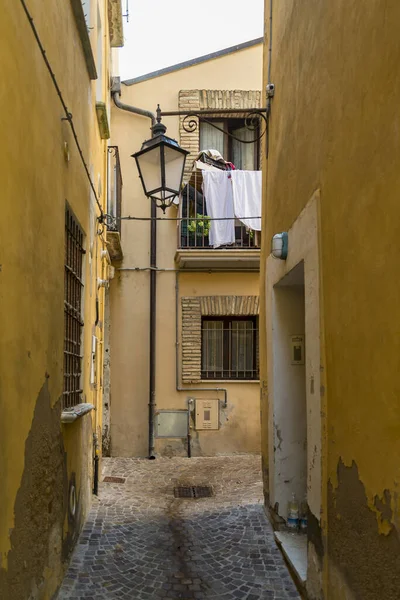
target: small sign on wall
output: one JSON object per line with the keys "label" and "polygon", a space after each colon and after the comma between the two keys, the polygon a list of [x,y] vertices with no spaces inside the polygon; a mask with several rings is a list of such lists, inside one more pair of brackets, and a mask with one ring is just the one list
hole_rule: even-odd
{"label": "small sign on wall", "polygon": [[305,365],[304,356],[304,335],[302,334],[300,335],[291,335],[291,365]]}

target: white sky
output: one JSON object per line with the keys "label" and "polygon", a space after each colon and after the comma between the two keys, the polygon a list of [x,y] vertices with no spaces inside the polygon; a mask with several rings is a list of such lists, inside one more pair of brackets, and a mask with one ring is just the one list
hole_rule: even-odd
{"label": "white sky", "polygon": [[[263,0],[129,0],[129,23],[124,19],[124,29],[125,45],[120,51],[120,74],[122,81],[181,62],[263,36]],[[122,0],[124,14],[127,0]]]}

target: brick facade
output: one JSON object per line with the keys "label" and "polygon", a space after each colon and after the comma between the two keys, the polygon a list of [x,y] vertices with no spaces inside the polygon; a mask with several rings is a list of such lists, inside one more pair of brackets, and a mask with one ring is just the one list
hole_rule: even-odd
{"label": "brick facade", "polygon": [[[181,90],[179,93],[179,111],[191,111],[219,109],[232,109],[261,108],[261,92],[253,90],[248,91],[238,90],[198,90]],[[194,131],[188,132],[183,128],[183,121],[184,117],[180,117],[180,142],[181,146],[190,152],[186,161],[184,179],[186,182],[192,169],[193,161],[200,150],[200,137],[199,132],[198,119],[194,117],[192,119],[197,125]],[[232,113],[228,118],[243,118],[243,113]],[[263,152],[263,145],[261,142],[261,152]],[[188,125],[188,118],[185,123]],[[209,117],[213,117],[210,113]]]}
{"label": "brick facade", "polygon": [[202,316],[254,316],[259,314],[259,296],[200,296],[196,297],[181,297],[182,317],[182,381],[185,383],[197,383],[201,381],[201,320]]}

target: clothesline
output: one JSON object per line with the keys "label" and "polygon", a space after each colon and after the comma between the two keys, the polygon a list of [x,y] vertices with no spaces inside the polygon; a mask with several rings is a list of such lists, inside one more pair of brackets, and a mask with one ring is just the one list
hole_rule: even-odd
{"label": "clothesline", "polygon": [[[210,217],[207,215],[199,217],[192,217],[188,216],[182,217],[136,217],[132,216],[116,217],[112,217],[113,220],[130,220],[149,221],[153,220],[164,221],[184,221],[188,220],[193,221],[204,221],[205,218],[210,221],[227,220],[238,220],[237,217]],[[240,217],[246,219],[263,218],[260,216],[251,216],[247,217]]]}

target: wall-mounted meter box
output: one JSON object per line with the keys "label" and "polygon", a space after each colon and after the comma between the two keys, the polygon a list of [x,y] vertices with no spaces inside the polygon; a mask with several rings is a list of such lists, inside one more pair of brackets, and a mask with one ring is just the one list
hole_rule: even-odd
{"label": "wall-mounted meter box", "polygon": [[219,430],[219,399],[195,399],[195,430]]}
{"label": "wall-mounted meter box", "polygon": [[304,356],[304,335],[291,335],[291,365],[305,365]]}

